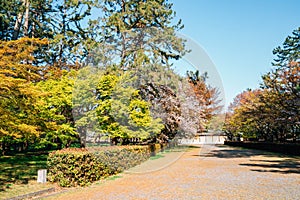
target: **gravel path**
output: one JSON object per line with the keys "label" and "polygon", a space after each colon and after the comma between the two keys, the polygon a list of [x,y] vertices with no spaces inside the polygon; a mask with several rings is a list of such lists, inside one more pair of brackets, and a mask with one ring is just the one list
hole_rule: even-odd
{"label": "gravel path", "polygon": [[183,154],[178,152],[165,154],[165,157],[149,161],[120,175],[120,177],[114,180],[110,180],[87,188],[73,189],[65,193],[50,198],[57,200],[61,199],[65,200],[69,199],[73,200],[82,199],[109,199],[113,200],[120,199],[198,199],[294,199],[300,199],[300,159],[296,157],[291,157],[254,150],[235,148],[223,146],[213,146],[205,145],[200,147],[194,148]]}

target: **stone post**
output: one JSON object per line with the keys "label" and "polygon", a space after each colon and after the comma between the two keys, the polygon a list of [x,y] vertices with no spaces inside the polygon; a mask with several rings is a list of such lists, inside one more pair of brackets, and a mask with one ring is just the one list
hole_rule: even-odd
{"label": "stone post", "polygon": [[47,170],[45,169],[41,169],[39,170],[38,171],[38,175],[37,182],[40,183],[46,183],[47,175]]}

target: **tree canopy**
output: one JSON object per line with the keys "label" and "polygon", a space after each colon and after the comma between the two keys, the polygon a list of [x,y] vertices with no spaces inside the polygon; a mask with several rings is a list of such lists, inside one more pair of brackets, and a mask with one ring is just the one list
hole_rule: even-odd
{"label": "tree canopy", "polygon": [[273,52],[276,57],[273,63],[273,68],[271,72],[269,72],[262,76],[262,83],[260,89],[246,91],[236,97],[234,101],[231,105],[231,109],[227,116],[226,131],[231,135],[236,135],[241,134],[246,138],[250,137],[251,138],[262,139],[268,141],[278,141],[285,142],[289,140],[296,141],[300,134],[300,112],[300,87],[299,83],[300,77],[300,68],[299,64],[300,48],[299,49],[300,40],[299,27],[297,30],[293,31],[292,36],[287,37],[282,46],[275,48]]}
{"label": "tree canopy", "polygon": [[[207,130],[209,122],[218,110],[218,91],[206,83],[207,76],[200,77],[198,72],[191,72],[186,76],[175,73],[172,67],[172,59],[178,60],[188,51],[185,47],[185,41],[176,35],[176,31],[183,28],[181,20],[175,21],[175,12],[172,8],[172,4],[165,0],[107,0],[101,1],[53,0],[9,0],[0,2],[0,147],[2,152],[47,149],[56,149],[75,146],[86,146],[88,142],[95,142],[105,138],[116,144],[140,143],[140,144],[169,142],[177,135],[184,137],[191,137],[198,132]],[[191,125],[188,121],[196,119]]]}

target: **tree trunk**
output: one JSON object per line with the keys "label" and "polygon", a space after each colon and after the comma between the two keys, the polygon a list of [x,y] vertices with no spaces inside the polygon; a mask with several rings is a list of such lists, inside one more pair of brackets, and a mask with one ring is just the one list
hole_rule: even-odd
{"label": "tree trunk", "polygon": [[6,153],[5,148],[5,142],[3,141],[1,143],[2,155],[3,157]]}
{"label": "tree trunk", "polygon": [[80,139],[81,147],[84,148],[86,147],[86,136],[87,132],[86,127],[78,127],[78,131],[80,136]]}
{"label": "tree trunk", "polygon": [[24,8],[26,8],[25,10],[25,14],[24,29],[24,36],[28,36],[29,24],[29,8],[30,4],[29,0],[25,0],[26,4],[25,2],[26,7]]}
{"label": "tree trunk", "polygon": [[[18,38],[21,27],[21,25],[23,18],[23,12],[19,12],[21,13],[18,13],[14,28],[13,36],[12,39],[15,40]],[[24,4],[26,4],[26,0],[23,0],[23,6],[27,6]]]}
{"label": "tree trunk", "polygon": [[[32,26],[31,37],[34,38],[35,36],[35,21],[32,22]],[[34,16],[34,17],[38,18],[35,16]]]}

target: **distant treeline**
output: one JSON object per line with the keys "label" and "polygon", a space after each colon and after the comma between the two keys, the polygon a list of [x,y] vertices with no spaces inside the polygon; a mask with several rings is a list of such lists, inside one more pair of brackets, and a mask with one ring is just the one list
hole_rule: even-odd
{"label": "distant treeline", "polygon": [[293,31],[292,35],[287,37],[282,46],[274,49],[273,53],[276,57],[272,63],[273,67],[272,71],[267,73],[262,76],[262,81],[260,89],[249,89],[236,96],[229,108],[226,119],[225,128],[229,139],[231,140],[237,137],[242,137],[247,140],[258,140],[284,142],[300,142],[300,47],[300,27],[297,30]]}

